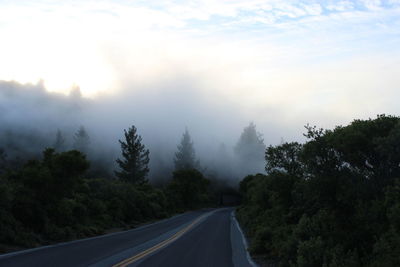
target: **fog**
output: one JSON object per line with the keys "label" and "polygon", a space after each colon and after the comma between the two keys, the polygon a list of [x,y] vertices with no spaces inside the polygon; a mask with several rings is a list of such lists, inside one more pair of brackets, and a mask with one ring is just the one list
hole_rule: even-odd
{"label": "fog", "polygon": [[[302,134],[307,123],[325,128],[331,128],[336,125],[345,124],[356,118],[345,114],[327,112],[336,105],[327,105],[328,109],[318,108],[324,104],[315,101],[318,106],[314,107],[305,106],[304,98],[297,98],[290,93],[295,91],[295,87],[286,92],[289,104],[282,102],[284,93],[276,94],[276,102],[272,93],[262,94],[256,90],[249,90],[246,96],[244,84],[233,84],[241,79],[235,76],[230,83],[227,76],[237,73],[224,68],[225,74],[208,64],[196,70],[165,63],[161,69],[155,69],[149,65],[148,73],[144,70],[138,73],[121,67],[119,81],[115,88],[89,97],[82,95],[79,86],[73,86],[67,94],[47,91],[45,80],[33,84],[23,84],[12,81],[0,81],[0,148],[4,147],[9,159],[39,157],[43,148],[54,146],[57,130],[61,131],[66,140],[66,148],[72,148],[74,133],[83,125],[90,136],[90,151],[86,151],[93,166],[103,166],[102,175],[112,176],[116,159],[120,154],[118,139],[123,138],[123,130],[135,125],[143,138],[143,142],[150,151],[150,180],[165,181],[169,178],[173,169],[173,157],[185,129],[188,128],[204,173],[231,181],[235,183],[245,175],[264,171],[264,163],[262,156],[259,162],[241,162],[234,153],[234,149],[244,128],[254,121],[257,131],[263,135],[265,145],[275,145],[285,141],[304,141]],[[266,87],[264,92],[273,92],[278,89]],[[377,114],[369,111],[372,117]]]}
{"label": "fog", "polygon": [[[341,0],[336,8],[330,3],[291,3],[282,5],[280,1],[272,1],[267,10],[264,1],[195,1],[191,4],[162,2],[157,4],[140,1],[102,1],[98,6],[79,1],[71,5],[41,1],[29,4],[18,1],[8,2],[0,8],[0,32],[4,38],[1,44],[0,85],[0,147],[4,147],[9,159],[38,157],[42,148],[53,145],[57,130],[65,135],[67,147],[73,148],[73,134],[83,125],[90,136],[91,151],[87,152],[92,162],[102,162],[111,177],[119,152],[118,139],[122,138],[124,130],[135,124],[151,154],[150,179],[168,179],[173,165],[173,156],[185,128],[189,129],[199,159],[206,173],[227,177],[235,181],[247,173],[262,171],[264,162],[250,171],[236,162],[234,148],[244,128],[252,121],[263,136],[265,145],[274,145],[284,141],[304,141],[302,134],[307,123],[325,128],[348,124],[354,119],[366,119],[382,113],[397,115],[400,77],[397,73],[399,60],[398,4],[382,5],[377,1],[375,8],[368,3],[344,6]],[[66,89],[74,83],[78,84],[67,93]],[[44,81],[34,82],[44,76]]]}
{"label": "fog", "polygon": [[[47,92],[44,81],[40,81],[36,84],[23,84],[13,81],[0,81],[0,148],[4,148],[9,160],[38,158],[45,147],[54,147],[57,131],[60,130],[65,140],[66,149],[73,149],[73,135],[83,125],[90,136],[90,148],[86,152],[93,165],[102,166],[107,176],[112,176],[116,167],[115,160],[121,154],[118,140],[123,138],[123,130],[133,125],[137,127],[146,147],[150,149],[150,170],[149,179],[163,182],[170,178],[173,167],[173,158],[185,128],[189,130],[203,172],[208,176],[228,180],[234,184],[245,175],[252,172],[264,172],[264,160],[252,164],[250,169],[239,163],[235,157],[234,148],[244,128],[253,120],[257,125],[257,118],[246,117],[237,107],[217,94],[204,93],[201,87],[196,87],[196,81],[188,78],[157,82],[140,87],[135,84],[113,94],[103,94],[90,98],[82,97],[79,87],[72,88],[69,94]],[[280,140],[279,136],[269,136],[263,133],[267,144],[272,140]]]}

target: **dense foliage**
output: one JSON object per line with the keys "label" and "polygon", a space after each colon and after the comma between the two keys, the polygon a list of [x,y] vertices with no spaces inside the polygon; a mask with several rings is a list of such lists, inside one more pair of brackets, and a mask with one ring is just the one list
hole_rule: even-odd
{"label": "dense foliage", "polygon": [[210,202],[210,194],[209,189],[210,181],[203,177],[202,173],[194,169],[190,169],[186,170],[181,170],[173,172],[173,177],[167,188],[167,192],[170,200],[173,207],[177,211],[182,211],[190,209],[194,209],[199,208]]}
{"label": "dense foliage", "polygon": [[266,153],[266,164],[267,176],[262,174],[247,176],[239,185],[244,198],[243,204],[238,210],[238,219],[244,225],[251,240],[251,252],[272,265],[281,266],[400,266],[400,122],[400,118],[382,115],[375,119],[363,120],[356,120],[346,127],[337,127],[333,130],[324,130],[306,126],[308,140],[305,144],[287,143],[274,147],[268,147]]}
{"label": "dense foliage", "polygon": [[208,189],[209,181],[202,176],[197,170],[184,170],[174,174],[171,184],[164,188],[157,189],[145,182],[139,184],[121,179],[86,178],[86,172],[89,167],[89,163],[84,154],[76,150],[57,153],[51,148],[44,151],[42,160],[31,160],[20,168],[6,170],[0,177],[0,252],[9,250],[15,247],[29,247],[100,234],[112,228],[129,228],[143,222],[159,219],[181,211],[210,205],[210,197]]}

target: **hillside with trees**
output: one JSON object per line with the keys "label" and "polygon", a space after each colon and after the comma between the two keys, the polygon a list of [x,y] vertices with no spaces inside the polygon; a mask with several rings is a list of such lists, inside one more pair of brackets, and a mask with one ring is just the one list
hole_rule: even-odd
{"label": "hillside with trees", "polygon": [[307,142],[301,144],[294,142],[268,147],[265,154],[267,175],[260,174],[248,176],[240,182],[240,191],[243,196],[243,203],[237,213],[239,220],[244,227],[251,241],[251,253],[270,266],[400,266],[400,117],[380,115],[376,119],[356,120],[347,126],[339,126],[332,130],[325,130],[307,126]]}
{"label": "hillside with trees", "polygon": [[[114,143],[119,144],[120,152],[116,157],[107,148],[99,149],[91,131],[82,126],[68,130],[61,129],[50,131],[52,138],[30,128],[3,128],[0,132],[0,252],[55,243],[125,229],[190,210],[230,203],[237,204],[238,197],[234,186],[238,173],[246,175],[238,187],[243,201],[237,212],[238,219],[249,237],[251,253],[262,262],[274,266],[399,266],[400,247],[400,117],[381,115],[374,119],[353,121],[350,125],[327,130],[306,126],[306,143],[291,142],[266,147],[262,136],[253,122],[244,128],[234,148],[221,144],[214,154],[209,154],[212,164],[203,159],[201,167],[192,138],[186,128],[175,150],[158,162],[170,162],[169,168],[161,168],[160,164],[151,165],[152,153],[135,126],[128,127]],[[158,168],[158,174],[164,176],[163,183],[155,183],[151,176],[151,168]],[[234,201],[224,199],[224,195],[234,197]]]}
{"label": "hillside with trees", "polygon": [[[179,212],[217,205],[215,191],[210,189],[210,181],[197,170],[190,168],[183,168],[171,174],[172,178],[165,186],[157,188],[150,184],[147,179],[149,158],[149,151],[142,142],[142,138],[137,132],[137,127],[133,126],[124,131],[124,139],[119,140],[121,147],[121,156],[116,162],[118,166],[114,178],[91,177],[88,172],[91,163],[83,152],[78,150],[62,151],[63,139],[61,132],[57,132],[56,144],[57,151],[52,148],[45,149],[42,156],[29,160],[17,167],[8,163],[6,153],[0,149],[0,252],[48,244],[102,234],[112,229],[128,229],[145,222],[161,219]],[[85,130],[82,126],[75,135],[75,147],[84,150],[88,149],[89,139]]]}

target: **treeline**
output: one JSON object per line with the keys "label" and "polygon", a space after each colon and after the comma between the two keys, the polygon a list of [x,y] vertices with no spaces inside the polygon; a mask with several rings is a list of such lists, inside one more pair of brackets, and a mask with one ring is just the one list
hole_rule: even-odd
{"label": "treeline", "polygon": [[[40,127],[33,127],[34,123],[25,123],[23,127],[19,126],[3,124],[0,118],[0,151],[4,151],[5,163],[9,169],[20,168],[30,159],[41,159],[43,150],[49,147],[54,148],[57,153],[72,150],[78,150],[85,154],[87,158],[91,163],[86,177],[97,178],[97,177],[110,178],[115,178],[116,160],[119,154],[117,138],[99,134],[99,129],[88,128],[83,125],[79,127],[71,127],[61,126],[50,121],[48,125]],[[223,180],[232,185],[237,184],[239,179],[248,174],[263,171],[265,146],[261,134],[257,132],[255,123],[251,123],[244,128],[235,145],[226,145],[222,139],[219,146],[196,143],[197,147],[202,146],[203,154],[196,157],[196,168],[202,170],[202,172],[219,180]],[[176,149],[166,141],[156,140],[151,137],[144,136],[146,146],[150,151],[149,178],[153,183],[164,184],[169,181],[168,175],[175,167],[174,157]],[[187,135],[191,141],[188,130],[185,130],[183,137]],[[207,154],[204,152],[207,145]]]}
{"label": "treeline", "polygon": [[29,247],[101,234],[112,228],[131,228],[141,223],[166,217],[179,212],[217,205],[221,189],[216,186],[199,171],[195,169],[196,160],[192,143],[187,133],[183,138],[175,158],[176,169],[171,175],[170,181],[163,187],[157,188],[148,183],[148,174],[149,152],[142,143],[142,139],[133,126],[124,132],[124,138],[120,141],[122,155],[117,161],[118,166],[113,179],[99,178],[88,178],[87,174],[90,164],[85,154],[77,150],[57,152],[52,148],[45,149],[42,159],[30,160],[18,168],[9,168],[4,151],[0,151],[0,252],[10,251],[14,248]]}
{"label": "treeline", "polygon": [[293,143],[286,143],[273,147],[268,147],[265,154],[267,175],[262,174],[247,176],[240,184],[240,190],[244,197],[243,205],[237,210],[238,219],[247,230],[251,243],[251,253],[271,266],[400,266],[400,117],[380,115],[376,119],[356,120],[346,127],[339,126],[332,130],[323,130],[308,126],[305,136],[309,139],[305,144]]}
{"label": "treeline", "polygon": [[[74,131],[57,129],[56,131],[42,132],[36,129],[29,127],[11,127],[3,124],[0,130],[0,150],[4,156],[3,164],[8,168],[13,169],[22,167],[28,161],[32,159],[40,159],[45,148],[51,147],[57,152],[62,152],[70,150],[78,150],[85,154],[91,162],[87,175],[91,177],[101,176],[109,178],[113,176],[114,161],[114,152],[107,149],[97,141],[93,141],[85,127],[81,126]],[[0,172],[1,170],[1,162],[0,164]]]}

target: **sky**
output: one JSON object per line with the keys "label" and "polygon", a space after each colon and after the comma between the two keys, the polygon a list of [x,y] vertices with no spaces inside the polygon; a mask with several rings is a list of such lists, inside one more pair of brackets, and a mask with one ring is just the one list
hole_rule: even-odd
{"label": "sky", "polygon": [[[132,121],[125,119],[115,124],[115,116],[131,111],[141,115],[145,119],[131,119],[154,132],[160,126],[173,128],[174,133],[182,132],[186,126],[199,133],[196,139],[221,139],[229,135],[229,142],[233,143],[245,125],[253,120],[264,135],[267,144],[301,139],[304,125],[308,123],[326,128],[349,123],[354,119],[374,117],[382,113],[399,115],[398,100],[400,96],[400,0],[310,1],[241,0],[145,1],[84,1],[54,1],[0,0],[0,80],[44,85],[47,91],[67,94],[79,87],[83,96],[100,103],[87,118],[94,117],[99,113],[113,121],[118,130]],[[214,136],[205,135],[204,125],[216,128]],[[225,134],[225,131],[235,131],[236,135]],[[112,115],[104,110],[113,110]]]}

